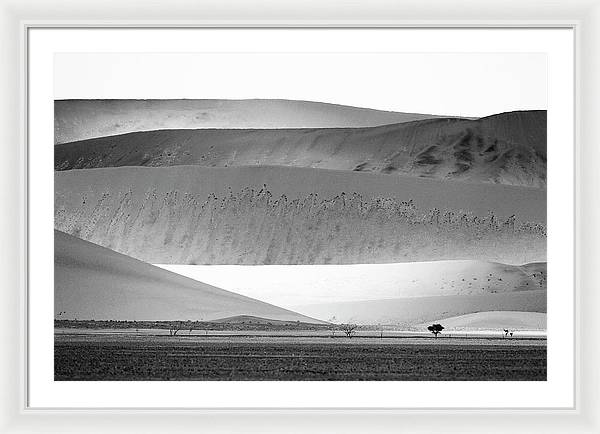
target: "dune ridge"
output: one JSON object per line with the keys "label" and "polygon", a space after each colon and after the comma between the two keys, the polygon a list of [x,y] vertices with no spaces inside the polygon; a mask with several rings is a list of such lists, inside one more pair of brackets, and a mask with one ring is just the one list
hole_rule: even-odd
{"label": "dune ridge", "polygon": [[206,167],[281,166],[328,169],[430,178],[546,188],[546,111],[523,111],[505,113],[475,120],[452,118],[429,119],[374,127],[357,128],[263,129],[176,129],[139,132],[66,143],[55,146],[55,170],[127,166],[167,166],[194,165]]}
{"label": "dune ridge", "polygon": [[319,102],[277,99],[258,99],[236,100],[210,99],[128,100],[111,99],[107,100],[72,100],[56,100],[54,104],[55,118],[55,144],[111,135],[142,131],[164,129],[217,128],[221,129],[232,128],[256,129],[263,128],[303,128],[364,127],[404,122],[439,117],[431,114],[401,113]]}

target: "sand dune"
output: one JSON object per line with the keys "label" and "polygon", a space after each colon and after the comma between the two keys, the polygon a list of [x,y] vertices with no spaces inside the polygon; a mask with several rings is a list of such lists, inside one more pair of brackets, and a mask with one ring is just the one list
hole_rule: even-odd
{"label": "sand dune", "polygon": [[366,199],[379,198],[407,201],[412,200],[419,209],[426,210],[434,208],[468,211],[481,216],[492,210],[500,220],[513,215],[521,222],[546,223],[546,192],[538,189],[512,186],[463,183],[401,176],[391,177],[379,174],[289,167],[261,167],[209,168],[197,166],[178,166],[174,167],[125,167],[55,172],[55,193],[57,200],[80,201],[82,194],[90,198],[114,195],[131,191],[135,195],[151,193],[162,196],[168,193],[181,195],[192,195],[198,200],[204,201],[211,193],[222,199],[247,187],[258,192],[265,186],[275,200],[283,194],[290,200],[306,197],[311,194],[323,199],[332,198],[344,192],[347,197],[356,192]]}
{"label": "sand dune", "polygon": [[431,119],[376,127],[354,128],[244,130],[218,129],[159,130],[104,137],[55,146],[55,170],[62,170],[122,166],[158,166],[195,165],[207,167],[286,166],[380,173],[390,175],[407,175],[419,177],[538,187],[546,187],[546,111],[526,111],[500,114],[476,120],[449,118]]}
{"label": "sand dune", "polygon": [[55,100],[55,143],[62,143],[91,138],[140,131],[164,129],[213,128],[319,128],[344,127],[365,127],[433,118],[439,117],[435,115],[392,112],[317,102],[286,100],[178,100]]}
{"label": "sand dune", "polygon": [[[497,311],[490,311],[486,312],[480,312],[448,318],[439,319],[430,321],[434,323],[442,323],[447,331],[458,330],[497,330],[508,329],[513,332],[517,330],[546,330],[547,326],[547,314],[539,312],[498,311]],[[425,327],[430,324],[425,323],[421,325]]]}
{"label": "sand dune", "polygon": [[529,276],[529,278],[535,282],[537,286],[546,288],[547,282],[547,262],[536,262],[534,263],[526,264],[521,266],[520,269]]}
{"label": "sand dune", "polygon": [[319,322],[306,316],[190,279],[137,260],[55,230],[55,318],[65,319],[134,320],[209,320],[240,315],[248,315],[284,321]]}
{"label": "sand dune", "polygon": [[327,303],[295,306],[294,310],[315,318],[326,320],[335,316],[339,322],[355,322],[361,324],[387,324],[408,327],[416,326],[428,322],[437,321],[441,322],[446,319],[473,313],[489,311],[513,311],[546,313],[546,290],[530,290],[495,294],[422,297],[414,297],[335,303]]}
{"label": "sand dune", "polygon": [[55,172],[55,228],[62,231],[147,262],[170,264],[301,264],[384,263],[460,259],[474,259],[513,264],[545,261],[546,239],[544,226],[526,224],[527,221],[545,222],[545,192],[537,189],[484,184],[471,184],[316,169],[286,168],[206,168],[195,166],[180,166],[165,168],[129,167]]}
{"label": "sand dune", "polygon": [[530,265],[516,266],[478,261],[436,261],[386,264],[318,265],[275,265],[257,266],[156,264],[161,268],[241,294],[287,308],[302,304],[307,304],[375,300],[405,297],[464,295],[481,295],[538,289],[546,289],[546,284],[522,271]]}

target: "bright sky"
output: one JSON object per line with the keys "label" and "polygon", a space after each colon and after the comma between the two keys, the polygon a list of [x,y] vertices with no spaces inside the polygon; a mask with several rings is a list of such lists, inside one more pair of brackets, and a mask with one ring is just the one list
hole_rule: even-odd
{"label": "bright sky", "polygon": [[234,53],[60,53],[55,56],[55,99],[131,98],[142,99],[158,98],[219,99],[276,98],[327,102],[392,111],[479,117],[506,111],[525,109],[547,109],[546,54],[518,53]]}

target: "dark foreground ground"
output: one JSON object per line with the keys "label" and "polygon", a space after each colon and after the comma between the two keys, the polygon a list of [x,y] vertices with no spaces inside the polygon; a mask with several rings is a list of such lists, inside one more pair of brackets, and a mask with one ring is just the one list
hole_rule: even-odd
{"label": "dark foreground ground", "polygon": [[494,338],[473,339],[449,338],[334,338],[322,336],[183,336],[141,335],[55,334],[55,380],[315,380],[419,380],[436,381],[459,380],[546,380],[546,341],[532,339],[512,341]]}

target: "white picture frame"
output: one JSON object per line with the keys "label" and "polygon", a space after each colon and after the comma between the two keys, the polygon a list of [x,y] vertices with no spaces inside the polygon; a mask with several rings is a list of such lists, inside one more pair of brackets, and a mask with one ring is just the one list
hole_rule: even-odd
{"label": "white picture frame", "polygon": [[[0,68],[3,88],[1,141],[5,157],[2,162],[2,197],[7,198],[1,215],[2,273],[2,330],[5,352],[0,362],[2,381],[0,424],[3,432],[38,432],[71,430],[77,432],[188,432],[200,430],[210,432],[405,432],[514,432],[575,433],[600,432],[600,419],[593,410],[598,406],[599,377],[594,369],[600,357],[594,343],[598,297],[593,291],[600,278],[595,268],[599,232],[593,226],[599,215],[599,207],[593,196],[598,183],[594,168],[599,156],[594,146],[600,138],[600,128],[594,120],[600,112],[600,63],[597,55],[599,47],[600,2],[576,0],[564,5],[544,5],[543,11],[535,1],[492,1],[477,6],[463,0],[449,4],[440,0],[426,5],[405,2],[396,4],[379,1],[350,6],[331,1],[292,3],[277,6],[264,2],[219,4],[168,3],[141,6],[130,0],[95,2],[84,13],[77,4],[62,0],[47,4],[40,0],[17,2],[2,1],[0,8],[3,46],[9,57]],[[291,410],[255,409],[200,410],[196,409],[161,410],[153,409],[34,409],[27,406],[26,374],[27,364],[27,231],[26,123],[27,115],[27,31],[38,27],[190,27],[196,26],[225,27],[552,27],[571,28],[575,30],[576,116],[576,207],[575,211],[577,324],[576,337],[576,401],[573,409],[509,410],[466,409],[462,410],[436,410],[362,409],[320,410],[301,408]]]}

